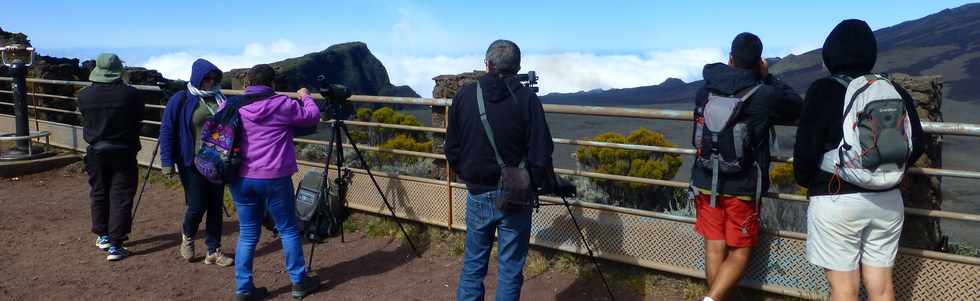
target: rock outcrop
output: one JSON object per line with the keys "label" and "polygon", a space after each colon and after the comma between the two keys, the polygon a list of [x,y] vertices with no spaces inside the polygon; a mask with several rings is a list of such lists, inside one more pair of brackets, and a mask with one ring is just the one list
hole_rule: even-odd
{"label": "rock outcrop", "polygon": [[[308,54],[300,57],[288,59],[270,64],[277,72],[277,77],[275,81],[276,89],[280,91],[294,91],[304,87],[314,88],[320,86],[316,78],[322,74],[328,83],[342,84],[350,88],[353,94],[366,95],[387,96],[420,97],[412,89],[406,86],[395,86],[391,84],[385,66],[370,51],[365,43],[359,42],[353,42],[334,45],[322,51]],[[235,69],[225,73],[223,80],[223,86],[235,89],[242,89],[244,76],[247,69]]]}

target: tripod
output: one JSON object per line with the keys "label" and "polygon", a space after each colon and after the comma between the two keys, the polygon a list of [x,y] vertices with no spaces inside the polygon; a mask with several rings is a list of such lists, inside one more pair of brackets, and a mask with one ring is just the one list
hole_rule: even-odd
{"label": "tripod", "polygon": [[[344,106],[339,104],[330,105],[336,111],[332,116],[337,116],[332,123],[331,128],[331,140],[327,147],[327,152],[325,160],[323,176],[323,183],[327,183],[328,179],[328,171],[330,167],[330,162],[333,156],[333,152],[336,151],[336,169],[338,176],[335,182],[338,186],[338,196],[346,209],[348,188],[352,173],[350,169],[344,166],[343,137],[346,137],[353,149],[359,162],[361,163],[396,224],[406,239],[416,257],[421,257],[421,255],[410,237],[395,213],[393,208],[373,174],[369,166],[352,138],[348,129],[342,117],[345,116],[342,111]],[[318,243],[315,242],[311,244],[309,261],[307,269],[309,271],[312,267],[315,248]],[[328,196],[327,185],[321,185],[321,199]],[[344,242],[343,227],[340,226],[341,241]]]}
{"label": "tripod", "polygon": [[575,227],[584,246],[585,246],[589,256],[595,268],[598,273],[610,300],[614,301],[616,300],[608,284],[603,272],[600,267],[597,259],[592,251],[589,243],[584,235],[581,227],[572,211],[570,203],[566,200],[566,195],[559,195],[563,203],[553,205],[563,205],[566,209]]}

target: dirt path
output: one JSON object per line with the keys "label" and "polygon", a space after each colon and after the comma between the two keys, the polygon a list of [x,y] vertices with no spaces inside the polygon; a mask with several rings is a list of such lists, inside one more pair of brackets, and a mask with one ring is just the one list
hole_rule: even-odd
{"label": "dirt path", "polygon": [[[0,300],[230,300],[233,289],[234,269],[205,265],[198,259],[189,264],[177,256],[179,224],[183,213],[183,193],[160,184],[150,184],[134,225],[134,234],[127,246],[135,255],[120,262],[108,263],[104,254],[94,246],[94,236],[90,232],[90,215],[87,196],[89,190],[83,175],[63,169],[24,177],[17,180],[0,179]],[[452,300],[462,259],[450,255],[445,244],[431,243],[420,260],[398,239],[366,237],[364,228],[348,235],[346,244],[335,240],[317,247],[315,269],[321,280],[321,291],[306,300]],[[522,293],[524,300],[604,300],[605,296],[598,280],[582,280],[571,274],[549,271],[527,279]],[[290,283],[283,269],[279,242],[271,239],[266,231],[259,244],[255,261],[256,285],[268,287],[275,300],[289,300]],[[237,223],[234,218],[226,218],[222,248],[233,254],[237,235]],[[491,266],[487,279],[488,299],[492,299],[495,267]],[[619,300],[645,300],[629,291],[617,290]],[[308,244],[303,252],[309,256]],[[664,300],[662,296],[648,299]],[[680,300],[676,295],[666,298]],[[199,240],[198,249],[204,249]]]}

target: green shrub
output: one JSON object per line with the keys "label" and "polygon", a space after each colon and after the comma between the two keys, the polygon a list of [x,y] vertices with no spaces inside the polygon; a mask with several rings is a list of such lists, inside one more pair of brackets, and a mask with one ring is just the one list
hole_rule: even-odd
{"label": "green shrub", "polygon": [[[618,175],[655,179],[670,179],[674,177],[682,163],[679,155],[656,152],[591,146],[580,146],[576,152],[576,157],[579,163],[595,172]],[[650,184],[599,179],[591,179],[597,186],[611,197],[610,203],[627,207],[647,209],[660,209],[668,207],[667,202],[673,194],[672,189]],[[617,133],[605,133],[592,138],[596,141],[615,143],[671,147],[676,146],[660,133],[641,128],[632,132],[627,136],[623,136]]]}

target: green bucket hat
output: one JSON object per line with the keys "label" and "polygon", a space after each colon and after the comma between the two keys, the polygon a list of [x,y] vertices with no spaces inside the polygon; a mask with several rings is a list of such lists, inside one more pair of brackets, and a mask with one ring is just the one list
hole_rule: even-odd
{"label": "green bucket hat", "polygon": [[117,55],[109,53],[101,53],[96,60],[96,67],[90,72],[89,80],[93,82],[109,83],[120,79],[123,71],[123,64]]}

